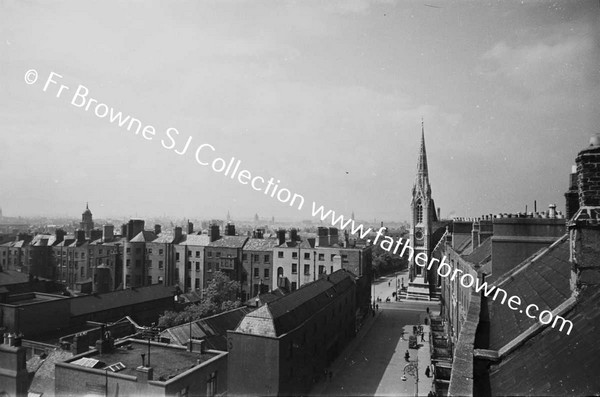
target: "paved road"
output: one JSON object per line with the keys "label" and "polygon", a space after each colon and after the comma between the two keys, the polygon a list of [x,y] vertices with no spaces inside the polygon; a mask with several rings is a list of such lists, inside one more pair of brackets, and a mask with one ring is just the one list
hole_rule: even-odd
{"label": "paved road", "polygon": [[[408,347],[408,340],[402,340],[403,332],[410,329],[409,325],[421,323],[427,303],[416,302],[411,304],[405,303],[387,303],[380,304],[380,311],[372,327],[358,346],[345,362],[340,365],[334,374],[332,380],[328,381],[323,390],[323,395],[354,396],[415,396],[415,379],[409,376],[405,382],[401,378],[406,363],[404,355]],[[410,349],[411,359],[416,360],[417,350]]]}
{"label": "paved road", "polygon": [[408,283],[408,272],[409,271],[405,270],[381,277],[375,280],[373,288],[372,293],[374,299],[379,298],[384,302],[389,297],[392,301],[396,299],[392,295],[393,292],[396,291],[396,286],[401,285],[403,280],[405,287]]}

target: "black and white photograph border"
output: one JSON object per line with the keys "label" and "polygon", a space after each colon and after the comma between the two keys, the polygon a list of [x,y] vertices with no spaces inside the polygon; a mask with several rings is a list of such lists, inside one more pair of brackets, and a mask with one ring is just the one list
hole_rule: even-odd
{"label": "black and white photograph border", "polygon": [[260,0],[140,1],[0,0],[0,396],[552,396],[600,395],[598,334],[600,319],[600,1]]}

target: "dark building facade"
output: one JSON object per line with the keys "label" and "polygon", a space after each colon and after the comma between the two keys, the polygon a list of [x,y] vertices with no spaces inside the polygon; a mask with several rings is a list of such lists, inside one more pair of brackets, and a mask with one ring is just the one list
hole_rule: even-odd
{"label": "dark building facade", "polygon": [[308,392],[313,384],[355,335],[356,319],[356,287],[353,275],[345,270],[339,270],[317,281],[310,283],[287,295],[268,303],[246,315],[234,331],[228,331],[229,358],[228,367],[228,395],[302,395]]}

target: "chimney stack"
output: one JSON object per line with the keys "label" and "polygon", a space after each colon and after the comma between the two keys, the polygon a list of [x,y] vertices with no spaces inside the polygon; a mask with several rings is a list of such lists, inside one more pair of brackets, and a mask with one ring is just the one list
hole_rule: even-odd
{"label": "chimney stack", "polygon": [[103,238],[104,242],[109,242],[113,240],[114,238],[114,226],[112,225],[104,225],[103,228]]}
{"label": "chimney stack", "polygon": [[220,234],[219,227],[217,224],[211,224],[209,227],[210,242],[213,242],[219,239],[220,238]]}
{"label": "chimney stack", "polygon": [[339,243],[339,238],[338,229],[334,227],[330,227],[329,230],[329,246],[332,246]]}
{"label": "chimney stack", "polygon": [[101,239],[102,239],[103,233],[103,231],[99,229],[93,229],[91,230],[90,231],[90,241],[95,241]]}
{"label": "chimney stack", "polygon": [[178,226],[174,228],[174,241],[176,244],[180,242],[182,237],[182,228]]}
{"label": "chimney stack", "polygon": [[83,230],[77,230],[76,233],[76,239],[78,243],[81,243],[85,241],[85,231]]}
{"label": "chimney stack", "polygon": [[194,227],[193,223],[188,220],[187,225],[187,234],[189,235],[194,233]]}
{"label": "chimney stack", "polygon": [[290,228],[290,239],[293,243],[294,242],[300,239],[298,237],[298,232],[296,228],[292,228],[291,230]]}
{"label": "chimney stack", "polygon": [[57,229],[55,232],[56,240],[57,243],[59,243],[63,241],[66,234],[66,232],[65,231],[61,229]]}
{"label": "chimney stack", "polygon": [[321,247],[325,247],[329,245],[329,233],[328,228],[324,227],[318,227],[317,234],[317,246]]}
{"label": "chimney stack", "polygon": [[577,184],[579,196],[579,204],[580,208],[568,224],[570,239],[571,260],[572,264],[571,281],[572,292],[576,296],[587,287],[600,288],[600,136],[596,135],[590,141],[590,146],[579,153],[576,159],[577,169]]}
{"label": "chimney stack", "polygon": [[226,236],[235,236],[235,225],[231,223],[227,223],[225,233]]}
{"label": "chimney stack", "polygon": [[121,237],[127,237],[128,235],[128,224],[122,224],[121,227]]}
{"label": "chimney stack", "polygon": [[162,233],[162,226],[159,224],[155,224],[154,227],[154,232],[157,236]]}
{"label": "chimney stack", "polygon": [[284,229],[279,229],[277,232],[278,244],[281,245],[285,243],[285,238],[286,230]]}

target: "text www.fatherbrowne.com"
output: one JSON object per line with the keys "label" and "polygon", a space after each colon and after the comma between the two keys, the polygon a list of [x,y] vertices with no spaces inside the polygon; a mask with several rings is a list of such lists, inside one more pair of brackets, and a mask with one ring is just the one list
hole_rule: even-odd
{"label": "text www.fatherbrowne.com", "polygon": [[[188,151],[193,141],[193,136],[189,136],[178,144],[180,133],[176,128],[170,127],[165,129],[160,140],[162,147],[181,156],[192,152],[195,160],[201,166],[210,166],[212,170],[253,189],[301,211],[304,207],[305,197],[297,193],[292,193],[289,189],[280,187],[281,181],[272,177],[268,178],[252,174],[249,170],[241,168],[242,161],[232,156],[227,160],[215,155],[217,149],[209,143],[194,144],[195,150]],[[487,282],[482,282],[474,276],[459,269],[453,269],[444,256],[441,260],[434,258],[429,259],[427,254],[422,252],[415,255],[408,239],[393,239],[383,234],[384,228],[377,230],[373,244],[378,244],[382,249],[395,254],[401,249],[399,256],[403,257],[408,253],[408,260],[414,259],[416,265],[430,270],[436,262],[438,275],[445,278],[450,277],[450,281],[454,281],[459,273],[463,273],[459,279],[460,285],[465,288],[474,289],[478,294],[482,291],[487,298],[493,293],[492,298],[495,302],[501,293],[501,304],[506,302],[510,309],[524,314],[533,319],[537,319],[543,326],[552,323],[553,328],[560,322],[560,331],[568,324],[567,335],[572,331],[573,323],[547,309],[541,312],[536,304],[529,304],[523,312],[521,299],[514,295],[507,300],[508,295],[506,291],[496,286],[488,286]],[[151,141],[157,139],[157,130],[152,124],[144,124],[140,120],[115,109],[91,96],[88,88],[80,83],[70,96],[71,87],[62,83],[63,75],[50,71],[43,87],[42,91],[55,93],[55,98],[70,97],[70,104],[91,113],[141,137],[146,140]],[[374,231],[354,221],[325,208],[312,201],[312,216],[328,222],[364,239]],[[24,75],[25,84],[32,85],[37,82],[39,74],[36,69],[30,69]]]}

